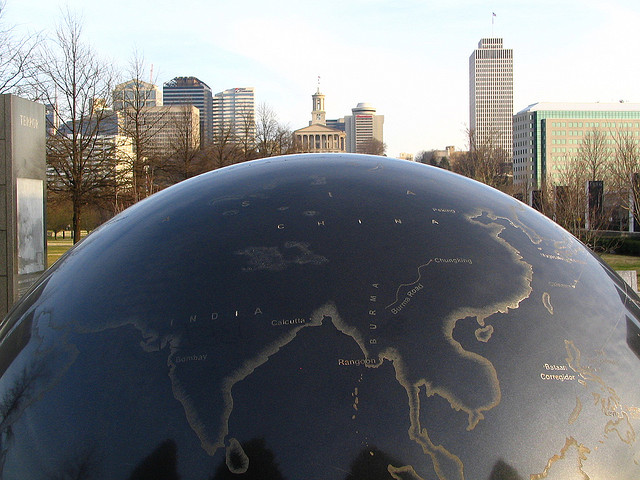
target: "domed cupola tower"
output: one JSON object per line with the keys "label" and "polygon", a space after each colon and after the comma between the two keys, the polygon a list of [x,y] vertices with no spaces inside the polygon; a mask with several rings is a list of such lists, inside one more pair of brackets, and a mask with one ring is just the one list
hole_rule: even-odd
{"label": "domed cupola tower", "polygon": [[311,125],[317,124],[326,125],[325,100],[325,96],[320,92],[319,85],[316,93],[312,95],[313,104]]}

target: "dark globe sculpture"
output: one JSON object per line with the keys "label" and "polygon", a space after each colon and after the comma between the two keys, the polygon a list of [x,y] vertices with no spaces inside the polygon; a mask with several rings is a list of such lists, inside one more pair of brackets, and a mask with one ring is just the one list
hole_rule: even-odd
{"label": "dark globe sculpture", "polygon": [[520,202],[483,185],[436,168],[386,158],[354,155],[298,155],[257,161],[218,170],[184,182],[140,202],[98,229],[54,265],[5,319],[0,333],[0,468],[3,479],[237,479],[389,480],[640,479],[640,386],[638,297],[597,257],[560,227]]}

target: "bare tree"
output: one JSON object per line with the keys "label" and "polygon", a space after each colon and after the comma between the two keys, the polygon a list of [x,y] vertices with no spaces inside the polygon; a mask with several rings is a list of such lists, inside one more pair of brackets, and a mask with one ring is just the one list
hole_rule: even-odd
{"label": "bare tree", "polygon": [[156,174],[161,187],[172,185],[203,172],[203,165],[204,153],[200,148],[200,133],[198,109],[191,105],[181,105],[179,115],[172,115],[167,121],[166,128],[173,132],[170,139],[170,145],[168,154],[156,167]]}
{"label": "bare tree", "polygon": [[69,201],[64,198],[60,198],[54,193],[48,190],[47,201],[47,216],[46,214],[47,229],[52,231],[56,240],[58,232],[63,232],[63,239],[65,235],[65,232],[70,227],[72,218],[72,208]]}
{"label": "bare tree", "polygon": [[275,112],[271,107],[264,103],[263,103],[258,106],[256,120],[256,147],[258,155],[261,158],[277,155],[273,141],[277,134],[279,128],[279,124],[277,120],[277,116]]}
{"label": "bare tree", "polygon": [[607,220],[612,212],[612,206],[609,205],[605,213],[604,204],[604,198],[605,194],[603,190],[596,200],[596,206],[592,205],[593,199],[586,190],[588,182],[603,181],[605,189],[610,190],[608,183],[610,179],[609,168],[612,156],[607,145],[607,131],[595,128],[584,136],[578,149],[577,154],[578,167],[582,172],[585,195],[584,213],[585,219],[585,230],[583,234],[583,241],[589,245],[595,246],[600,234],[596,232],[607,228],[608,224]]}
{"label": "bare tree", "polygon": [[[616,216],[617,196],[611,188],[611,154],[607,145],[607,132],[595,129],[586,134],[575,153],[570,151],[553,154],[552,161],[547,163],[547,177],[542,189],[544,201],[543,212],[554,219],[555,221],[594,249],[602,235],[602,230],[608,229]],[[607,191],[598,192],[597,196],[588,191],[588,183],[602,181]]]}
{"label": "bare tree", "polygon": [[584,170],[586,176],[585,180],[604,180],[604,175],[606,174],[605,167],[609,160],[610,156],[607,145],[607,133],[599,129],[595,128],[584,136],[577,153],[578,167]]}
{"label": "bare tree", "polygon": [[115,146],[114,137],[117,132],[115,114],[105,106],[110,95],[115,76],[110,64],[100,59],[92,48],[82,41],[82,25],[80,20],[67,11],[63,15],[52,42],[44,44],[42,52],[43,61],[40,67],[39,78],[47,103],[55,105],[54,112],[61,126],[47,141],[47,159],[51,175],[49,187],[58,193],[66,195],[73,207],[72,228],[75,243],[80,240],[82,209],[101,195],[110,195],[113,191],[115,164]]}
{"label": "bare tree", "polygon": [[560,225],[577,237],[581,237],[584,225],[586,199],[585,184],[587,177],[579,159],[575,157],[563,157],[563,160],[555,164],[554,172],[548,174],[547,178],[542,187],[542,212],[554,220]]}
{"label": "bare tree", "polygon": [[131,154],[125,159],[126,167],[120,170],[122,187],[128,187],[131,197],[128,203],[134,203],[149,195],[149,190],[147,186],[147,172],[158,153],[156,147],[155,137],[165,122],[163,110],[156,110],[153,115],[148,114],[149,109],[157,105],[156,91],[157,87],[151,82],[146,82],[144,78],[146,70],[144,58],[135,50],[126,73],[129,79],[114,88],[114,110],[117,110],[119,134],[127,139],[131,145]]}
{"label": "bare tree", "polygon": [[34,57],[36,46],[38,44],[39,36],[34,34],[21,36],[17,34],[14,27],[5,26],[3,18],[6,7],[6,2],[0,0],[0,94],[11,93],[19,95],[30,91],[31,84],[34,79],[35,68]]}
{"label": "bare tree", "polygon": [[209,165],[211,169],[215,169],[230,165],[237,162],[244,154],[247,150],[240,144],[236,140],[236,136],[232,125],[227,123],[219,123],[213,133],[213,141],[205,150],[210,161]]}
{"label": "bare tree", "polygon": [[263,103],[258,108],[256,119],[256,138],[255,142],[257,155],[258,158],[262,158],[293,153],[295,152],[295,144],[293,140],[293,135],[288,126],[280,124],[273,109],[267,105]]}
{"label": "bare tree", "polygon": [[376,138],[372,138],[359,145],[358,153],[383,156],[386,152],[386,144]]}
{"label": "bare tree", "polygon": [[274,155],[284,155],[293,154],[298,152],[298,145],[295,143],[293,134],[291,130],[288,125],[279,124],[274,141]]}
{"label": "bare tree", "polygon": [[214,128],[212,144],[206,147],[207,153],[209,169],[215,169],[256,158],[256,124],[253,108],[245,108],[235,112],[235,118],[233,121],[227,120],[221,120],[215,123]]}
{"label": "bare tree", "polygon": [[611,167],[612,181],[615,189],[619,192],[621,204],[626,210],[632,213],[635,223],[640,224],[640,146],[636,143],[637,139],[631,131],[618,130],[614,135],[615,150]]}
{"label": "bare tree", "polygon": [[246,161],[250,160],[256,156],[255,148],[256,138],[256,120],[254,110],[246,107],[240,114],[242,119],[241,124],[240,131],[234,132],[235,142],[240,149],[241,156],[237,161]]}
{"label": "bare tree", "polygon": [[456,161],[453,167],[454,171],[463,175],[504,191],[509,190],[512,184],[511,165],[511,160],[508,156],[507,152],[500,147],[499,134],[487,135],[481,142],[473,129],[467,129],[468,147],[468,152]]}
{"label": "bare tree", "polygon": [[429,151],[421,150],[415,155],[414,160],[415,162],[425,164],[433,164],[434,152],[433,150]]}

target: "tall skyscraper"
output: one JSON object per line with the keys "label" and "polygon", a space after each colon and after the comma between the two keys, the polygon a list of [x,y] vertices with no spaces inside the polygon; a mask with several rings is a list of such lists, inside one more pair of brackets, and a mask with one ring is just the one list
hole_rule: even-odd
{"label": "tall skyscraper", "polygon": [[383,133],[384,115],[376,115],[376,108],[368,103],[359,103],[356,107],[352,109],[352,116],[345,116],[345,128],[347,140],[347,152],[352,153],[368,153],[373,139],[383,144]]}
{"label": "tall skyscraper", "polygon": [[482,38],[469,59],[470,127],[475,136],[475,144],[479,146],[500,147],[506,152],[506,161],[511,161],[513,148],[513,49],[503,49],[503,38]]}
{"label": "tall skyscraper", "polygon": [[255,110],[254,87],[240,87],[238,88],[231,88],[215,94],[213,98],[213,131],[214,137],[221,135],[227,136],[231,133],[239,142],[244,138],[253,138],[255,135]]}
{"label": "tall skyscraper", "polygon": [[210,87],[205,83],[195,77],[175,77],[163,85],[163,99],[164,105],[192,105],[198,108],[200,117],[200,138],[203,145],[211,143],[213,138],[212,92]]}

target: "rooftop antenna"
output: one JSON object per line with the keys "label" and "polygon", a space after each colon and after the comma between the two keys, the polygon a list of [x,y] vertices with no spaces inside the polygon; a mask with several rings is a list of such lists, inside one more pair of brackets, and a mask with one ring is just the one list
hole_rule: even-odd
{"label": "rooftop antenna", "polygon": [[317,80],[317,92],[320,93],[320,79],[321,79],[320,75],[318,75]]}
{"label": "rooftop antenna", "polygon": [[153,80],[153,64],[151,64],[150,69],[150,83],[154,83]]}
{"label": "rooftop antenna", "polygon": [[496,16],[496,13],[494,12],[492,12],[492,19],[491,17],[492,29],[491,35],[493,38],[494,34],[494,20]]}

